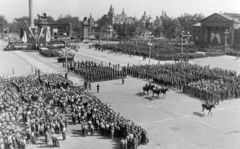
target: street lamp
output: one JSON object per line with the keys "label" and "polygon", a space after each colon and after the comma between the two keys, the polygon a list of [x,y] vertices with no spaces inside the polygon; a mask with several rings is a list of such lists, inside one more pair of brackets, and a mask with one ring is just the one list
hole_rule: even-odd
{"label": "street lamp", "polygon": [[149,44],[148,42],[149,50],[149,66],[150,64],[151,52],[151,47],[153,44],[152,45],[151,40]]}
{"label": "street lamp", "polygon": [[108,25],[106,29],[107,33],[107,48],[108,46],[108,27],[109,27]]}
{"label": "street lamp", "polygon": [[227,39],[229,32],[227,29],[224,33],[226,34],[225,37],[225,53],[226,55],[227,43]]}
{"label": "street lamp", "polygon": [[182,40],[181,51],[182,56],[183,54],[183,42],[184,32],[183,30],[181,36],[182,34]]}
{"label": "street lamp", "polygon": [[[151,39],[150,37],[150,42],[148,43],[149,49],[149,73],[150,71],[150,60],[151,50],[151,46],[154,44],[151,43]],[[150,82],[150,77],[149,79],[149,84]]]}
{"label": "street lamp", "polygon": [[178,33],[178,29],[177,28],[175,29],[176,35],[176,39],[178,39],[178,35],[177,37]]}
{"label": "street lamp", "polygon": [[[190,41],[191,36],[190,32],[186,32],[188,33],[185,35],[187,38],[188,46]],[[187,46],[186,48],[186,54],[187,52]]]}

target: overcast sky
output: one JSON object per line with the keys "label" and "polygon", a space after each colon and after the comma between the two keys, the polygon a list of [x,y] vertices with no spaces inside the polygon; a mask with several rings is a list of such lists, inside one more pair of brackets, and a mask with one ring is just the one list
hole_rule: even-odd
{"label": "overcast sky", "polygon": [[[177,17],[184,13],[191,13],[189,14],[201,13],[206,16],[210,15],[215,12],[220,13],[220,11],[225,12],[240,13],[240,0],[33,0],[33,6],[34,18],[37,18],[37,14],[41,14],[44,12],[56,19],[61,15],[65,16],[65,15],[69,14],[72,16],[78,16],[82,20],[85,16],[89,16],[90,13],[92,13],[92,17],[96,20],[108,12],[111,4],[112,4],[115,10],[115,14],[120,14],[124,8],[126,14],[133,17],[136,16],[139,20],[143,13],[146,9],[147,15],[149,15],[151,11],[151,15],[154,19],[157,15],[161,15],[162,10],[166,11],[169,16],[173,17]],[[24,16],[28,16],[28,0],[0,0],[0,15],[4,15],[9,22],[12,22],[14,18],[16,18]]]}

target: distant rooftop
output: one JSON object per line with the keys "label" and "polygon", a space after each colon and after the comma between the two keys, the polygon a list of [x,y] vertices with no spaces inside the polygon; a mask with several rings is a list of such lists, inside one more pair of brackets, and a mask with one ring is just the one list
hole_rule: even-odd
{"label": "distant rooftop", "polygon": [[193,26],[197,26],[195,27],[200,26],[201,26],[201,23],[199,22],[192,25]]}

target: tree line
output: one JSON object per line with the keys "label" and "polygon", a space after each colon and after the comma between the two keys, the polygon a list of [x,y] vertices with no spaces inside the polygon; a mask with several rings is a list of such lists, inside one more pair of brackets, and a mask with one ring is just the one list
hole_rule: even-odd
{"label": "tree line", "polygon": [[[136,36],[147,30],[151,31],[154,36],[159,38],[161,34],[165,36],[163,37],[170,38],[174,38],[180,35],[180,32],[184,30],[185,31],[191,31],[191,26],[199,21],[205,17],[201,14],[191,14],[185,13],[176,18],[168,16],[166,13],[160,16],[161,22],[161,26],[156,26],[156,25],[150,28],[147,28],[141,20],[134,20],[134,24],[113,24],[113,28],[118,36],[119,36],[125,39],[128,39]],[[72,25],[73,32],[80,33],[81,33],[81,22],[83,21],[80,21],[79,17],[75,17],[70,15],[65,15],[67,16],[60,15],[56,20],[52,17],[51,16],[47,16],[47,21],[50,23],[71,23]],[[14,32],[19,30],[21,27],[19,24],[15,23],[8,23],[4,16],[0,16],[0,32],[3,32],[4,28],[8,27],[10,31]],[[94,23],[98,24],[96,28],[95,26],[95,31],[99,31],[104,28],[108,25],[111,25],[109,19],[105,14],[101,19],[99,19]],[[29,20],[27,16],[23,16],[23,17],[13,19],[18,22],[22,22],[26,21],[29,25]],[[37,25],[37,19],[34,19],[34,24]]]}

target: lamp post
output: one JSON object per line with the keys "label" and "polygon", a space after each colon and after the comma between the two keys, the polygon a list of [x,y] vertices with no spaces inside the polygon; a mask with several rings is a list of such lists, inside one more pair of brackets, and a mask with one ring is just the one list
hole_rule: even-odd
{"label": "lamp post", "polygon": [[178,33],[178,29],[176,28],[175,30],[176,34],[176,38],[178,41],[178,35],[177,37]]}
{"label": "lamp post", "polygon": [[68,50],[66,46],[66,43],[64,43],[65,53],[65,63],[66,61],[65,69],[66,75],[68,72],[68,59],[67,61],[68,54]]}
{"label": "lamp post", "polygon": [[99,43],[101,43],[102,30],[102,29],[101,27],[101,31],[99,39]]}
{"label": "lamp post", "polygon": [[182,38],[181,51],[182,56],[183,54],[183,43],[184,31],[182,31]]}
{"label": "lamp post", "polygon": [[149,50],[149,66],[150,64],[151,52],[151,47],[153,44],[151,42],[151,38],[149,44],[148,42]]}
{"label": "lamp post", "polygon": [[[149,49],[149,73],[150,71],[150,63],[151,51],[151,46],[154,44],[151,43],[151,39],[150,37],[150,42],[148,43]],[[149,84],[150,82],[150,77],[149,79]]]}
{"label": "lamp post", "polygon": [[109,47],[108,44],[108,25],[106,29],[107,33],[107,47]]}
{"label": "lamp post", "polygon": [[[186,32],[188,33],[184,36],[186,36],[188,41],[188,46],[190,41],[191,36],[190,32]],[[187,46],[186,48],[186,54],[187,52]]]}
{"label": "lamp post", "polygon": [[226,34],[225,37],[225,53],[226,55],[227,45],[227,39],[229,32],[227,29],[224,33]]}

